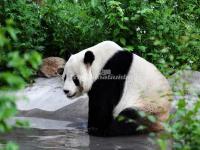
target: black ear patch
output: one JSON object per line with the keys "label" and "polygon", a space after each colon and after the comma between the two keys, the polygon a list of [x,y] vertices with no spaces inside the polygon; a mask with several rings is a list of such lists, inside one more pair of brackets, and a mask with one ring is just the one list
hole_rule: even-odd
{"label": "black ear patch", "polygon": [[71,56],[72,54],[70,52],[66,51],[64,55],[65,55],[65,61],[67,62]]}
{"label": "black ear patch", "polygon": [[87,64],[91,65],[93,62],[95,58],[94,54],[92,53],[94,52],[88,51],[85,53],[84,59],[84,63]]}

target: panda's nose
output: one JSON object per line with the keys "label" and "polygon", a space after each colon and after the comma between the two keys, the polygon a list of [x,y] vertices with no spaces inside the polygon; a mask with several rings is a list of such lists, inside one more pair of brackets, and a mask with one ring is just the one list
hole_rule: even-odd
{"label": "panda's nose", "polygon": [[65,94],[68,94],[69,92],[69,90],[63,90]]}

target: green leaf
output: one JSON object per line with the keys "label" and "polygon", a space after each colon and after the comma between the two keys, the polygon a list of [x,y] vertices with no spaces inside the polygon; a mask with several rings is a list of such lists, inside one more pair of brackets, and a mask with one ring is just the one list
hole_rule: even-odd
{"label": "green leaf", "polygon": [[126,45],[126,41],[125,38],[121,37],[120,40],[121,43],[124,47]]}
{"label": "green leaf", "polygon": [[19,148],[17,144],[13,142],[8,142],[6,145],[5,150],[19,150]]}
{"label": "green leaf", "polygon": [[150,122],[155,123],[156,122],[156,118],[154,116],[150,115],[147,116],[147,117]]}
{"label": "green leaf", "polygon": [[120,122],[124,121],[125,119],[126,118],[122,115],[120,115],[117,117],[117,121]]}
{"label": "green leaf", "polygon": [[186,104],[186,101],[184,99],[180,99],[182,100],[179,100],[178,104],[178,108],[179,108],[182,109],[180,108],[185,108]]}
{"label": "green leaf", "polygon": [[28,128],[30,125],[28,121],[24,120],[23,121],[21,120],[16,120],[15,126],[18,127]]}
{"label": "green leaf", "polygon": [[148,48],[145,46],[138,46],[138,47],[142,52],[146,52],[144,51]]}
{"label": "green leaf", "polygon": [[138,114],[141,115],[139,116],[143,118],[146,117],[146,113],[143,111],[138,111]]}
{"label": "green leaf", "polygon": [[7,30],[8,32],[12,38],[12,39],[16,41],[17,40],[16,31],[11,27],[7,27]]}
{"label": "green leaf", "polygon": [[134,50],[134,46],[129,45],[124,48],[129,51],[133,51]]}
{"label": "green leaf", "polygon": [[91,0],[91,5],[94,9],[98,4],[98,0]]}
{"label": "green leaf", "polygon": [[158,40],[156,40],[156,42],[155,40],[153,44],[156,46],[163,44],[162,43],[162,41]]}
{"label": "green leaf", "polygon": [[157,142],[160,148],[160,150],[167,150],[167,147],[168,143],[167,145],[167,140],[158,139]]}
{"label": "green leaf", "polygon": [[147,127],[143,125],[141,125],[135,130],[137,131],[141,131],[147,129]]}

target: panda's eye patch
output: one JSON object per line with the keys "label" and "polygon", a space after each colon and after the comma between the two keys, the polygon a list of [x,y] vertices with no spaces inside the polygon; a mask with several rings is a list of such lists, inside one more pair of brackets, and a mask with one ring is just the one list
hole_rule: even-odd
{"label": "panda's eye patch", "polygon": [[77,86],[81,85],[80,84],[78,77],[76,75],[72,77],[72,79],[75,85]]}
{"label": "panda's eye patch", "polygon": [[64,82],[66,79],[66,74],[64,77]]}

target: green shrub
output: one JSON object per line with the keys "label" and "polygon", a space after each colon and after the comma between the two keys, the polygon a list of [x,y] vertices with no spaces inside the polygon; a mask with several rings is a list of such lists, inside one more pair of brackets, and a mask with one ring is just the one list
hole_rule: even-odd
{"label": "green shrub", "polygon": [[[12,41],[16,41],[17,39],[16,31],[13,27],[13,21],[11,20],[7,20],[6,22],[6,26],[0,26],[0,56],[4,56],[0,58],[0,70],[1,68],[0,75],[0,134],[3,133],[10,131],[12,129],[13,125],[8,124],[8,119],[16,115],[17,111],[16,104],[16,100],[18,99],[16,93],[19,89],[21,89],[25,87],[26,83],[34,73],[38,66],[41,62],[41,56],[35,51],[23,52],[23,53],[18,50],[13,49]],[[16,145],[11,142],[9,142],[4,148],[3,146],[4,149],[13,150],[18,149]],[[16,121],[16,125],[15,123],[14,126],[20,126],[24,124],[21,122]],[[0,150],[2,147],[2,145],[0,145]]]}
{"label": "green shrub", "polygon": [[119,43],[124,47],[145,58],[153,63],[158,66],[161,71],[167,75],[174,73],[175,69],[180,69],[190,67],[193,69],[200,69],[200,64],[198,60],[200,55],[200,35],[199,37],[200,29],[199,19],[200,13],[199,2],[193,0],[186,2],[179,1],[175,2],[171,0],[167,1],[166,0],[152,1],[137,1],[133,0],[125,1],[115,1],[111,0],[106,3],[104,23],[105,28],[108,29],[107,33],[109,33],[111,39]]}
{"label": "green shrub", "polygon": [[46,54],[49,55],[49,54],[54,55],[63,55],[63,52],[67,51],[70,52],[76,52],[99,42],[103,40],[104,36],[101,31],[101,25],[96,18],[89,14],[90,12],[90,7],[84,4],[76,4],[65,1],[55,1],[51,2],[49,1],[45,4],[47,5],[42,6],[42,23],[43,27],[48,35],[46,42],[44,44],[46,47]]}
{"label": "green shrub", "polygon": [[[194,93],[194,91],[190,93],[190,99],[189,99],[185,96],[188,95],[188,91],[189,87],[187,82],[180,83],[180,77],[176,77],[174,81],[174,85],[175,89],[179,84],[178,91],[177,88],[175,93],[176,97],[176,112],[171,114],[168,120],[164,125],[165,129],[165,132],[164,132],[158,137],[157,142],[160,147],[161,150],[165,150],[169,149],[166,147],[172,147],[172,149],[179,150],[198,150],[200,146],[200,140],[199,142],[200,136],[200,118],[199,120],[200,114],[200,97]],[[167,141],[172,140],[171,144]],[[194,100],[194,97],[196,97],[196,100]],[[194,94],[196,95],[191,95]]]}
{"label": "green shrub", "polygon": [[15,44],[15,47],[22,50],[32,49],[41,51],[45,56],[62,56],[69,52],[76,52],[80,50],[93,45],[105,39],[105,36],[103,31],[102,24],[98,18],[93,17],[91,6],[84,3],[79,4],[66,1],[54,0],[50,0],[44,1],[42,5],[39,5],[33,2],[25,0],[17,0],[13,2],[12,0],[4,0],[1,2],[0,9],[2,10],[0,16],[2,18],[12,18],[16,23],[17,28],[20,30],[18,34],[18,40]]}
{"label": "green shrub", "polygon": [[175,70],[189,67],[196,70],[200,68],[200,63],[198,60],[200,56],[200,40],[199,42],[200,24],[199,20],[200,13],[199,2],[195,0],[191,0],[187,1],[179,0],[175,2],[172,0],[148,0],[144,1],[132,0],[125,1],[119,0],[109,0],[105,1],[95,0],[75,1],[53,0],[43,0],[43,4],[38,4],[31,1],[21,0],[12,1],[8,0],[2,0],[0,7],[3,13],[0,13],[0,17],[11,17],[18,24],[16,25],[20,30],[18,40],[15,44],[15,46],[21,49],[32,49],[39,50],[46,56],[58,56],[65,57],[65,54],[73,52],[77,52],[83,49],[91,46],[104,40],[112,40],[118,43],[123,47],[145,58],[156,65],[165,75],[169,75],[175,72]]}
{"label": "green shrub", "polygon": [[45,49],[43,44],[46,39],[47,36],[41,24],[41,14],[39,5],[35,3],[30,2],[26,0],[15,0],[17,1],[9,0],[2,0],[0,3],[0,23],[5,25],[5,21],[4,23],[5,18],[11,18],[15,23],[16,28],[17,26],[18,32],[18,40],[13,43],[14,48],[20,49],[20,51],[35,50],[41,51]]}

